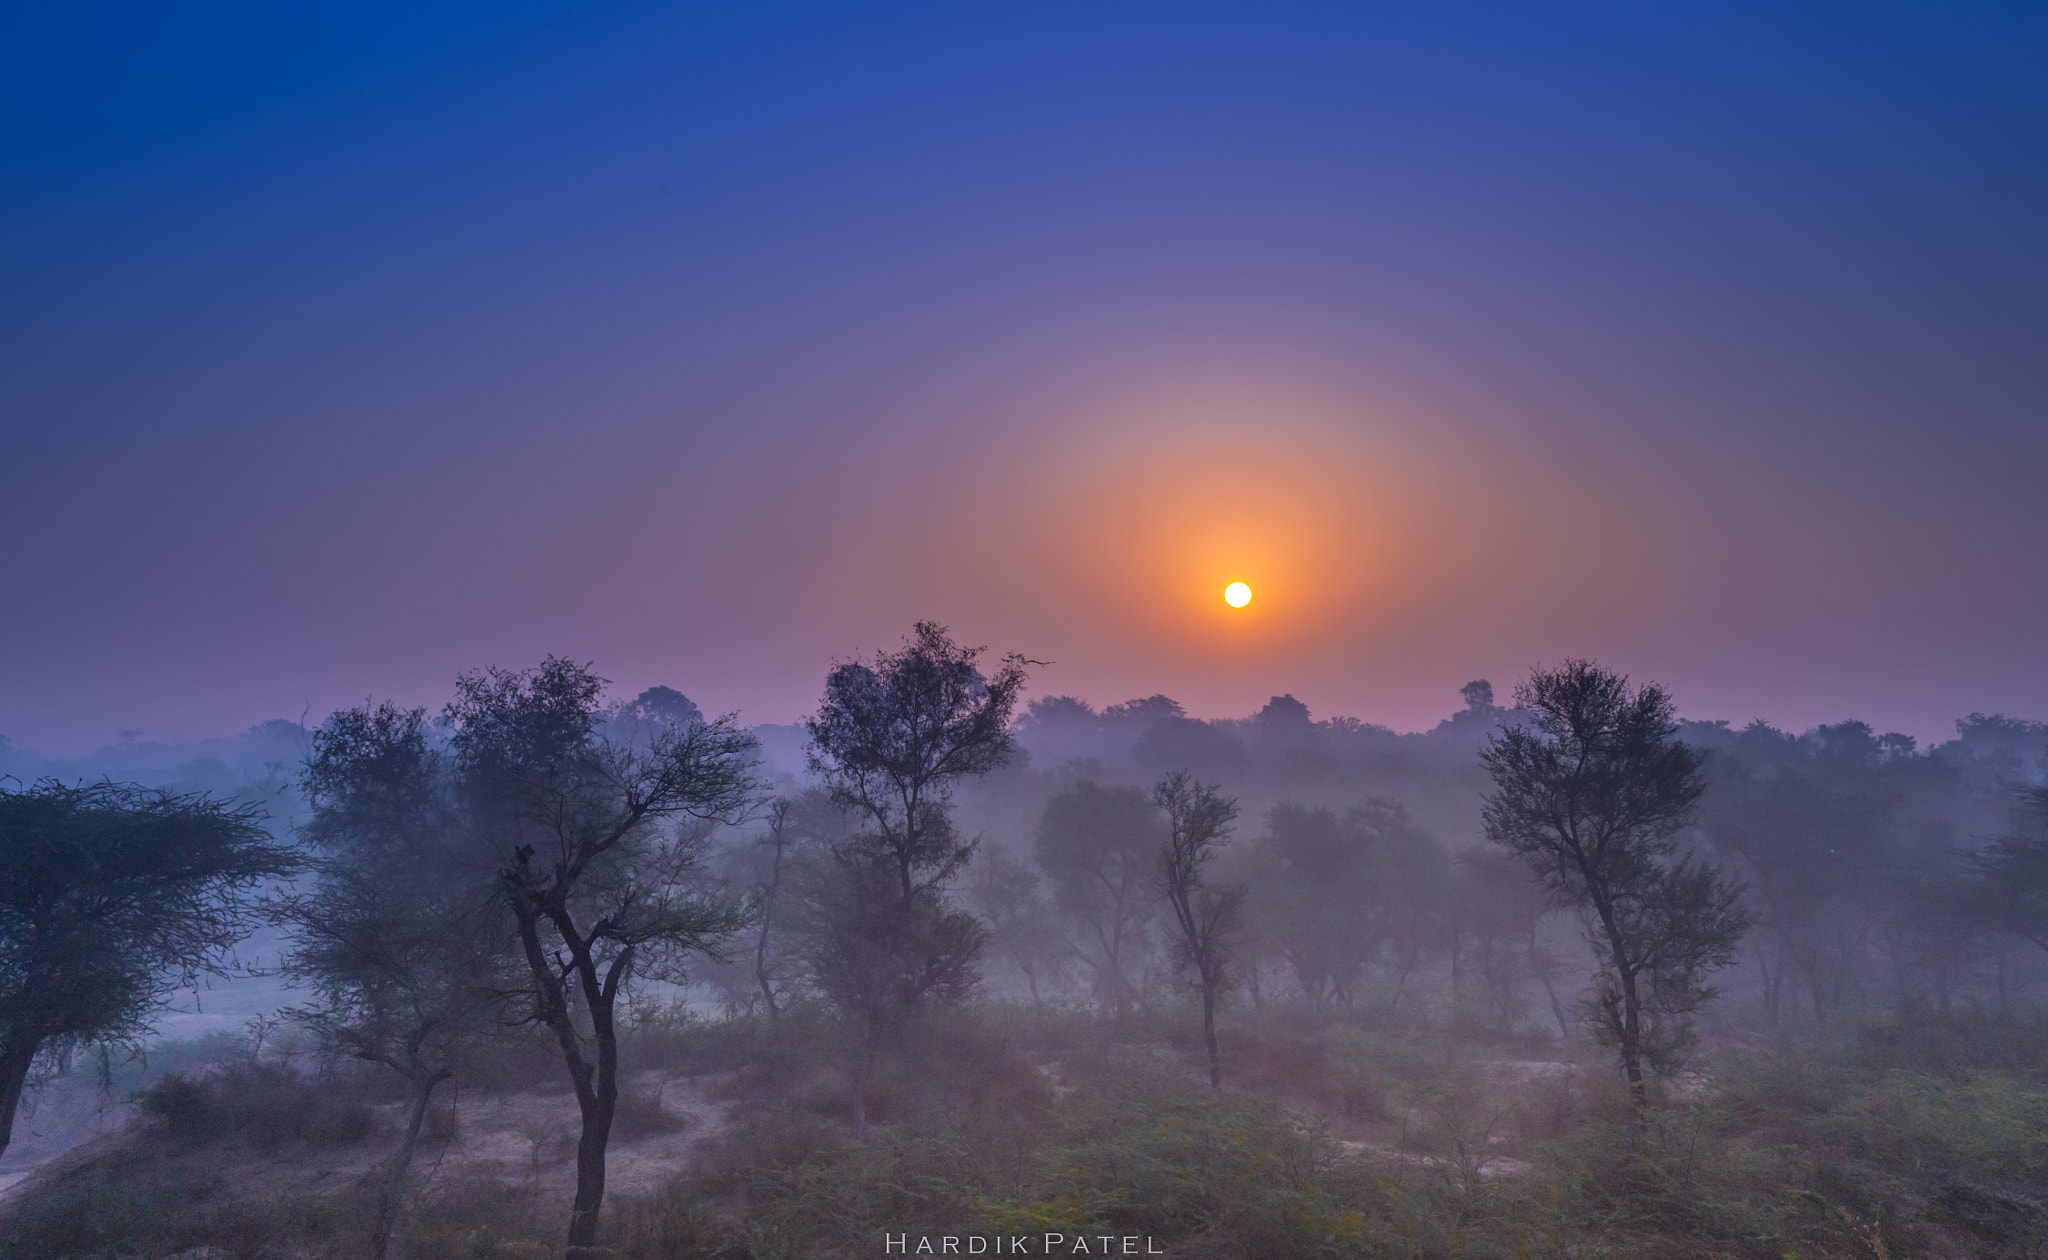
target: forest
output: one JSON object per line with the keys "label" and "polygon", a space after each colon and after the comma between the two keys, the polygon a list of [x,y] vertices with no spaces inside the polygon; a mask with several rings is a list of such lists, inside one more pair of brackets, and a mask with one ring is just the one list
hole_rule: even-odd
{"label": "forest", "polygon": [[[1164,694],[1106,705],[1031,691],[1034,661],[970,646],[923,622],[896,649],[834,664],[805,723],[748,726],[659,686],[625,697],[574,657],[462,674],[435,710],[372,700],[309,723],[274,722],[183,760],[130,747],[127,763],[40,763],[0,746],[0,1257],[851,1257],[934,1254],[1226,1257],[2043,1257],[2048,1235],[2048,724],[1973,713],[1933,747],[1852,719],[1800,732],[1683,717],[1684,697],[1583,659],[1467,684],[1434,730],[1404,734],[1278,696],[1244,719],[1198,720]],[[202,1031],[170,1013],[218,992],[249,1006]]]}

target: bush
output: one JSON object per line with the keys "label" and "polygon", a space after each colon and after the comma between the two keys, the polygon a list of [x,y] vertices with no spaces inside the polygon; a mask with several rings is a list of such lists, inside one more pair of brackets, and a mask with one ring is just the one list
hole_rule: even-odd
{"label": "bush", "polygon": [[629,1081],[620,1090],[616,1103],[611,1133],[615,1141],[629,1142],[640,1138],[679,1131],[687,1127],[687,1119],[667,1110],[663,1102],[663,1087],[659,1082],[651,1085]]}
{"label": "bush", "polygon": [[276,1256],[310,1243],[330,1244],[344,1237],[355,1214],[351,1204],[327,1198],[236,1198],[233,1186],[216,1174],[181,1168],[140,1156],[87,1166],[22,1205],[0,1228],[0,1260],[121,1260],[135,1256],[170,1256],[209,1247],[207,1254],[251,1260]]}
{"label": "bush", "polygon": [[296,1143],[320,1148],[353,1145],[366,1139],[376,1130],[374,1111],[340,1076],[312,1080],[282,1066],[241,1062],[200,1077],[173,1072],[136,1096],[138,1106],[171,1139],[188,1147],[209,1145],[232,1139],[245,1141],[259,1150],[272,1151]]}

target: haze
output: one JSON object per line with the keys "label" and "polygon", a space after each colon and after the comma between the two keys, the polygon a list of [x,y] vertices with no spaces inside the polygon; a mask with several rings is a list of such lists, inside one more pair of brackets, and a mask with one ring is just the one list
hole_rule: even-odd
{"label": "haze", "polygon": [[[438,706],[457,671],[563,653],[594,662],[624,696],[661,682],[751,725],[811,711],[828,662],[894,645],[916,617],[1042,661],[1033,692],[1108,703],[1165,692],[1200,717],[1241,717],[1290,692],[1315,712],[1422,730],[1450,712],[1458,685],[1580,655],[1671,688],[1685,716],[1800,729],[1853,717],[1937,743],[1969,712],[2046,717],[2048,298],[2048,13],[2027,6],[1716,6],[1679,13],[1485,6],[700,7],[536,4],[415,7],[16,5],[0,25],[0,385],[0,735],[49,756],[140,737],[183,742],[381,697]],[[1219,590],[1242,576],[1259,599],[1234,623]]]}

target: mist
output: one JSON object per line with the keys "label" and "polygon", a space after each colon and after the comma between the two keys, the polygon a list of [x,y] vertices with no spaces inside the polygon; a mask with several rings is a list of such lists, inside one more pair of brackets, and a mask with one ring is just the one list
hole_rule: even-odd
{"label": "mist", "polygon": [[[267,886],[264,911],[208,970],[163,981],[155,1005],[120,1034],[46,1044],[5,1156],[2,1244],[22,1254],[79,1255],[63,1237],[123,1237],[146,1252],[223,1233],[326,1254],[545,1246],[566,1218],[612,1249],[730,1248],[767,1222],[813,1254],[895,1254],[1029,1236],[1021,1254],[1068,1254],[1078,1237],[1196,1255],[1373,1249],[1484,1208],[1481,1249],[1612,1230],[1577,1196],[1634,1194],[1604,1160],[1651,1160],[1691,1207],[1648,1209],[1625,1230],[1631,1248],[1738,1238],[1705,1204],[1802,1245],[2023,1246],[2038,1224],[2003,1202],[2029,1175],[1986,1124],[1975,1107],[2036,1105],[2024,1090],[2048,1049],[2033,867],[2048,780],[2048,723],[1972,712],[1934,744],[1851,719],[1797,731],[1671,716],[1664,732],[1695,784],[1657,868],[1712,872],[1728,895],[1727,946],[1692,980],[1653,973],[1640,1068],[1621,1074],[1598,1006],[1607,961],[1597,918],[1515,849],[1500,822],[1503,749],[1557,737],[1530,679],[1468,682],[1421,731],[1317,713],[1286,691],[1242,717],[1201,719],[1163,693],[1105,702],[1025,690],[1034,662],[994,659],[924,622],[897,652],[833,662],[814,718],[746,727],[661,684],[626,694],[572,659],[464,674],[443,710],[371,704],[183,745],[125,738],[80,758],[44,758],[4,745],[9,791],[122,781],[170,800],[231,802],[311,865]],[[671,782],[644,767],[703,765],[676,748],[726,739],[737,794],[617,833],[653,846],[561,905],[620,895],[702,908],[690,934],[596,955],[624,987],[611,1033],[620,1062],[600,1155],[610,1190],[590,1192],[591,1107],[545,1029],[557,1017],[584,1064],[605,1021],[565,989],[558,1017],[524,987],[487,790],[472,776],[477,735],[554,695],[571,695],[594,785]],[[914,815],[869,795],[875,773],[901,787],[903,762],[861,763],[860,700],[935,659],[955,664],[954,737],[984,759],[927,774]],[[1877,1148],[1812,1155],[1778,1172],[1746,1109],[1796,1096],[1802,1126],[1866,1125]],[[1053,1208],[1063,1178],[1122,1185],[1097,1159],[1141,1159],[1214,1181],[1203,1206],[1141,1182],[1114,1208]],[[319,932],[415,932],[389,903],[394,879],[444,909],[402,964],[338,961]],[[350,794],[395,774],[377,747],[410,749],[437,805],[408,823],[367,821]],[[441,995],[408,1060],[391,1057],[374,995],[398,980]],[[256,1159],[304,1218],[255,1218],[239,1194],[201,1211],[193,1177],[246,1177]],[[1175,774],[1217,808],[1178,902],[1159,865],[1182,824]],[[865,865],[913,815],[903,926],[872,935],[894,875],[862,892]],[[166,1193],[180,1206],[150,1223],[82,1228],[85,1202]],[[930,934],[915,968],[878,990],[902,932]],[[1829,1197],[1847,1171],[1890,1179],[1862,1200]],[[1866,1109],[1904,1090],[1948,1119]],[[871,1197],[875,1161],[922,1187]],[[1252,1147],[1223,1156],[1197,1135],[1218,1124]],[[1273,1185],[1240,1159],[1297,1161]],[[1924,1152],[1910,1170],[1881,1152],[1901,1140]],[[1663,693],[1584,663],[1627,695]],[[1740,1165],[1697,1166],[1699,1143]]]}

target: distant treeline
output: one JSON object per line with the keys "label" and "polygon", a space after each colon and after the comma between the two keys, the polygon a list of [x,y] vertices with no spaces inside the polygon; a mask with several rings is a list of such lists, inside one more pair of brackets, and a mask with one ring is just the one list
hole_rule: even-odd
{"label": "distant treeline", "polygon": [[[1292,695],[1277,696],[1248,719],[1201,721],[1161,694],[1098,709],[1070,695],[1036,699],[1015,725],[1022,756],[958,792],[960,826],[984,839],[979,857],[954,894],[992,926],[988,981],[998,992],[1126,1010],[1153,994],[1174,1001],[1162,905],[1152,893],[1140,798],[1163,771],[1185,767],[1240,800],[1242,821],[1224,872],[1250,886],[1239,999],[1398,1012],[1419,1002],[1500,1032],[1530,1022],[1572,1030],[1571,1000],[1589,966],[1574,918],[1550,902],[1519,864],[1485,843],[1478,815],[1491,783],[1478,755],[1491,735],[1528,719],[1481,679],[1462,688],[1463,706],[1428,732],[1402,733],[1349,718],[1319,721]],[[1912,737],[1849,721],[1794,735],[1763,723],[1681,722],[1679,738],[1703,754],[1706,782],[1692,847],[1740,882],[1754,921],[1737,966],[1719,975],[1718,1026],[1806,1024],[1918,1002],[2007,1006],[2034,993],[2048,969],[1986,873],[2000,842],[2038,825],[2031,790],[2043,784],[2048,724],[1975,713],[1957,722],[1957,738],[1922,750]],[[722,837],[729,878],[746,883],[752,851],[742,835]],[[750,985],[712,976],[730,1001],[746,1006]]]}

